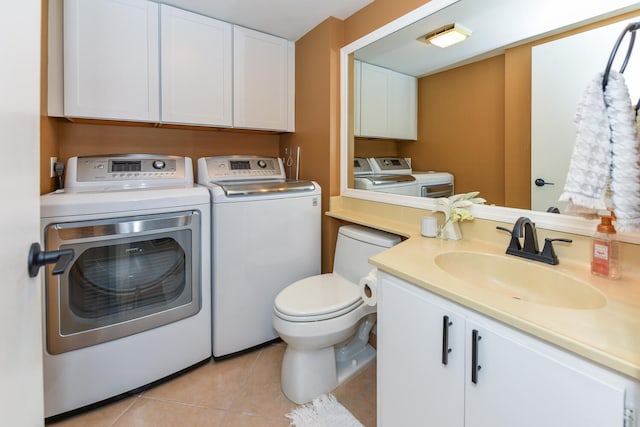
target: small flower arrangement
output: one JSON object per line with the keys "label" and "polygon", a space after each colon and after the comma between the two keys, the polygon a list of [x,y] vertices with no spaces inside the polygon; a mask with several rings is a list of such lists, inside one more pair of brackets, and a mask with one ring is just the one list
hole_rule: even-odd
{"label": "small flower arrangement", "polygon": [[480,192],[476,191],[475,192],[463,193],[451,196],[436,199],[438,206],[432,211],[445,213],[445,222],[439,227],[437,237],[443,239],[450,239],[457,240],[461,238],[458,222],[468,220],[472,220],[475,216],[467,209],[474,204],[483,204],[487,201],[483,198],[477,197]]}

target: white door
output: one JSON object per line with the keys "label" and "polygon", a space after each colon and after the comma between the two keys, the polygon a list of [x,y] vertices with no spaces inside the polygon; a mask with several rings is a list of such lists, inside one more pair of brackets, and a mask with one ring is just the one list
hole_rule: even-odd
{"label": "white door", "polygon": [[[532,103],[531,206],[533,210],[544,211],[553,206],[563,211],[565,204],[557,202],[563,190],[568,167],[575,142],[575,117],[578,104],[588,84],[600,72],[604,71],[612,48],[616,40],[629,21],[625,21],[592,30],[537,46],[532,49]],[[640,67],[632,55],[630,63],[624,74],[635,104],[640,94]],[[626,52],[629,38],[628,34],[617,53],[614,70],[618,70]],[[550,184],[540,186],[535,184],[536,179],[541,179]],[[589,49],[582,48],[589,45]]]}
{"label": "white door", "polygon": [[29,278],[27,272],[27,256],[30,243],[39,241],[39,185],[40,53],[40,24],[41,2],[29,1],[17,1],[5,6],[0,18],[0,55],[2,62],[0,73],[0,138],[4,160],[2,187],[0,252],[1,256],[0,309],[0,424],[15,427],[43,425],[42,345],[41,328],[41,289],[40,278]]}

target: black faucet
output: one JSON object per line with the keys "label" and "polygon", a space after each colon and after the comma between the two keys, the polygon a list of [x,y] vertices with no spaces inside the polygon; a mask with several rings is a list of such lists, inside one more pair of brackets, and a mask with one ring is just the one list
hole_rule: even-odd
{"label": "black faucet", "polygon": [[[516,221],[512,230],[499,226],[495,227],[499,230],[511,233],[511,238],[506,254],[522,257],[528,259],[542,262],[553,265],[557,265],[559,261],[553,247],[552,242],[557,241],[571,243],[572,239],[552,238],[545,238],[545,243],[542,251],[539,250],[535,225],[528,217],[519,217]],[[524,245],[520,245],[520,240],[524,235]]]}

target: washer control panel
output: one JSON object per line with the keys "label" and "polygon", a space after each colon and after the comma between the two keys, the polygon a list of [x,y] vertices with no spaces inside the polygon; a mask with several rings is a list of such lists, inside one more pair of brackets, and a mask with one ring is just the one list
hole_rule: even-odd
{"label": "washer control panel", "polygon": [[110,182],[142,182],[147,181],[154,182],[162,180],[193,181],[193,177],[186,176],[186,169],[192,170],[190,158],[174,156],[156,155],[141,155],[131,154],[129,155],[99,156],[76,157],[69,159],[67,166],[67,178],[78,184],[87,183]]}
{"label": "washer control panel", "polygon": [[216,156],[212,157],[202,158],[198,160],[198,183],[208,182],[242,180],[286,179],[281,159],[272,157],[254,156]]}
{"label": "washer control panel", "polygon": [[375,173],[400,174],[411,174],[412,172],[408,159],[400,157],[375,157],[370,159],[370,163]]}

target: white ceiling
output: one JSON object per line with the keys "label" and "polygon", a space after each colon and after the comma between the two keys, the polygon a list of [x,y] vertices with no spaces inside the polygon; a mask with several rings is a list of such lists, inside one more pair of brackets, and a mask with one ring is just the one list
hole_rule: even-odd
{"label": "white ceiling", "polygon": [[[536,39],[631,10],[640,8],[640,1],[634,0],[539,0],[459,0],[453,4],[355,52],[356,59],[413,76],[422,76],[500,53],[506,47]],[[462,43],[443,49],[417,41],[418,37],[443,26],[455,22],[460,23],[472,31],[471,37]]]}
{"label": "white ceiling", "polygon": [[282,37],[291,41],[296,41],[305,34],[327,18],[331,16],[344,20],[360,9],[372,2],[372,0],[241,0],[158,0],[158,2],[170,5],[270,34]]}

